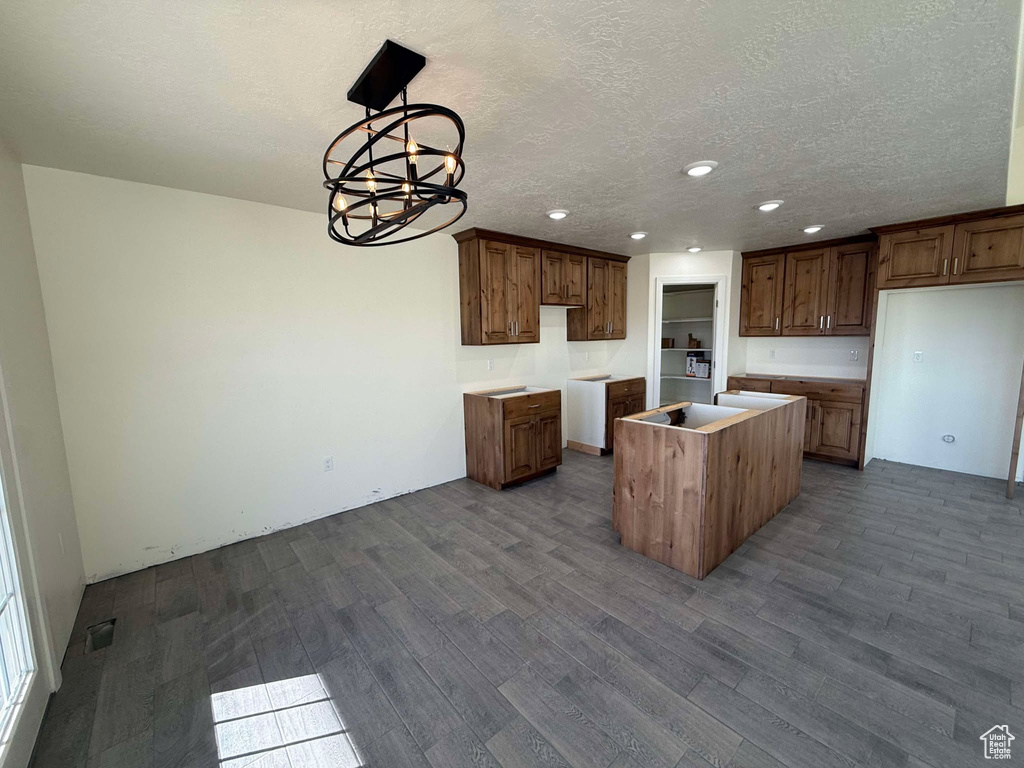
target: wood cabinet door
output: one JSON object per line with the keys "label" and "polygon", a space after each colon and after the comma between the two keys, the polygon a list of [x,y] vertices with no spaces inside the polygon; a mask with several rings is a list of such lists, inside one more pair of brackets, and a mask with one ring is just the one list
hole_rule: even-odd
{"label": "wood cabinet door", "polygon": [[741,289],[740,336],[776,336],[781,334],[781,317],[783,305],[784,253],[767,256],[743,259]]}
{"label": "wood cabinet door", "polygon": [[562,446],[561,423],[561,412],[552,412],[534,417],[535,421],[534,431],[536,436],[536,470],[540,471],[560,465],[562,460],[561,456]]}
{"label": "wood cabinet door", "polygon": [[512,341],[519,343],[530,343],[539,342],[539,319],[541,267],[540,253],[538,249],[515,245],[511,246],[509,271],[511,276],[510,299],[510,319],[514,322]]}
{"label": "wood cabinet door", "polygon": [[545,250],[542,254],[542,289],[541,304],[547,304],[562,305],[566,303],[566,254]]}
{"label": "wood cabinet door", "polygon": [[581,306],[585,304],[586,274],[586,257],[578,254],[565,254],[563,272],[566,284],[566,304]]}
{"label": "wood cabinet door", "polygon": [[505,436],[504,434],[505,482],[511,482],[531,474],[536,471],[537,450],[535,416],[523,416],[504,421]]}
{"label": "wood cabinet door", "polygon": [[511,261],[511,245],[484,240],[481,244],[480,263],[481,334],[483,344],[509,343],[511,333],[511,322],[509,292],[511,282],[509,269]]}
{"label": "wood cabinet door", "polygon": [[883,289],[942,285],[949,283],[949,268],[953,245],[954,226],[948,225],[881,235],[879,243],[878,288]]}
{"label": "wood cabinet door", "polygon": [[609,262],[609,277],[608,300],[609,314],[608,318],[609,326],[608,339],[626,339],[627,287],[627,264],[622,262]]}
{"label": "wood cabinet door", "polygon": [[869,335],[873,272],[872,267],[873,243],[838,245],[830,250],[829,291],[825,335]]}
{"label": "wood cabinet door", "polygon": [[819,401],[815,403],[818,412],[815,420],[812,452],[845,459],[857,459],[859,454],[861,404],[832,401]]}
{"label": "wood cabinet door", "polygon": [[782,336],[792,336],[825,335],[825,316],[827,312],[830,258],[828,249],[788,252],[785,257],[785,279],[782,324]]}
{"label": "wood cabinet door", "polygon": [[612,451],[614,442],[614,420],[631,414],[630,407],[630,397],[626,396],[608,400],[607,407],[605,429],[605,443],[604,448]]}
{"label": "wood cabinet door", "polygon": [[955,225],[953,252],[953,264],[949,282],[953,284],[1011,280],[1024,280],[1024,215],[1020,215]]}
{"label": "wood cabinet door", "polygon": [[608,303],[610,276],[609,261],[602,258],[588,258],[587,299],[587,309],[588,339],[604,339],[608,337],[608,330],[607,326],[609,311]]}
{"label": "wood cabinet door", "polygon": [[816,426],[817,422],[818,405],[817,401],[808,399],[806,404],[805,419],[804,442],[803,449],[805,453],[814,452],[815,441],[817,434],[817,430]]}

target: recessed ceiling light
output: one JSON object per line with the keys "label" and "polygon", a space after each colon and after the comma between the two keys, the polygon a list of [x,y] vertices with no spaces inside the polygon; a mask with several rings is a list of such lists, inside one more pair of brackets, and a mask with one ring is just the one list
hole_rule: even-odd
{"label": "recessed ceiling light", "polygon": [[687,251],[691,253],[696,253],[701,252],[702,248],[698,246],[694,246],[687,248]]}
{"label": "recessed ceiling light", "polygon": [[705,161],[699,161],[688,165],[683,169],[690,177],[702,177],[708,175],[718,167],[718,162],[707,160]]}
{"label": "recessed ceiling light", "polygon": [[784,201],[780,200],[770,200],[762,203],[757,206],[758,210],[765,212],[769,212],[775,210],[782,205]]}
{"label": "recessed ceiling light", "polygon": [[820,231],[824,227],[821,225],[811,225],[803,229],[803,232],[807,234],[814,234]]}
{"label": "recessed ceiling light", "polygon": [[635,240],[642,240],[647,236],[647,232],[639,231],[630,234],[630,237]]}
{"label": "recessed ceiling light", "polygon": [[562,209],[556,209],[547,212],[548,217],[555,220],[563,219],[568,215],[569,211]]}

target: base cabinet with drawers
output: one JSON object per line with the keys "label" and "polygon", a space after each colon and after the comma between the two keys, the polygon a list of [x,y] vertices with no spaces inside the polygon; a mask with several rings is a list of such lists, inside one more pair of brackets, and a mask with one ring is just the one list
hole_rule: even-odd
{"label": "base cabinet with drawers", "polygon": [[613,449],[614,423],[616,419],[646,410],[646,379],[642,377],[632,377],[603,374],[593,376],[569,379],[567,393],[567,448],[594,455],[608,453]]}
{"label": "base cabinet with drawers", "polygon": [[805,417],[804,450],[806,456],[855,466],[859,464],[862,448],[862,435],[865,382],[861,380],[763,376],[750,375],[746,376],[729,376],[728,389],[805,396],[808,400]]}
{"label": "base cabinet with drawers", "polygon": [[515,386],[464,394],[466,456],[468,477],[498,490],[552,471],[562,462],[561,390],[526,386]]}

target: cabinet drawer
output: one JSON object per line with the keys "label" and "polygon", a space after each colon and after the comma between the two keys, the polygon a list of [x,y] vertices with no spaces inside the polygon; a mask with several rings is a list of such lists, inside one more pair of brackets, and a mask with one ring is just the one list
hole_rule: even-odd
{"label": "cabinet drawer", "polygon": [[509,398],[504,401],[504,419],[508,420],[524,416],[531,416],[542,412],[559,409],[561,402],[561,394],[559,390],[548,392],[540,392],[517,396]]}
{"label": "cabinet drawer", "polygon": [[794,395],[800,395],[817,400],[856,403],[860,403],[863,399],[863,385],[822,382],[790,381],[772,380],[771,385],[771,393]]}
{"label": "cabinet drawer", "polygon": [[625,380],[610,382],[607,386],[607,396],[609,400],[612,400],[627,396],[639,394],[645,394],[646,383],[644,378],[634,378]]}
{"label": "cabinet drawer", "polygon": [[730,376],[728,379],[728,388],[747,391],[764,392],[771,392],[771,381],[766,379],[760,379],[745,377],[738,377]]}

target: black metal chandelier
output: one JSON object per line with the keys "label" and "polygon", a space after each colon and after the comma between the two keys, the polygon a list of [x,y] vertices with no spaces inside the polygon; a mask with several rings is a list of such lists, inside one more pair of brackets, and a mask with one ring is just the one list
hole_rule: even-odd
{"label": "black metal chandelier", "polygon": [[[426,58],[387,39],[347,94],[349,100],[366,108],[365,117],[338,135],[326,150],[323,161],[324,187],[330,191],[328,202],[328,233],[333,240],[347,245],[378,246],[411,241],[440,230],[456,222],[467,210],[467,193],[457,188],[466,171],[462,157],[465,135],[463,120],[452,109],[434,104],[407,104],[406,87],[425,64]],[[415,137],[447,136],[450,140],[444,150],[417,141]],[[439,221],[422,218],[433,208],[452,204],[454,214],[441,216]],[[402,104],[388,109],[388,105],[400,94]],[[404,232],[405,228],[420,222],[413,232]]]}

